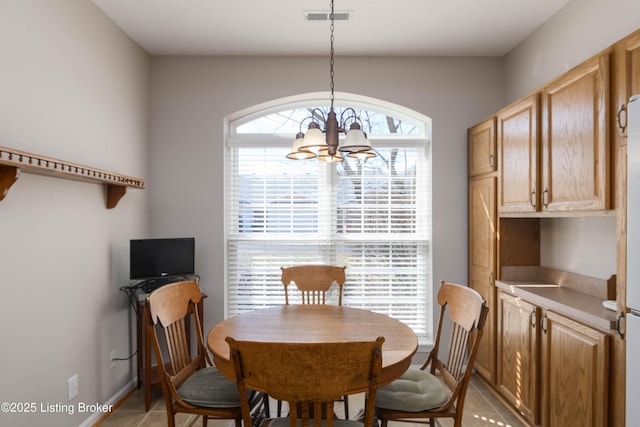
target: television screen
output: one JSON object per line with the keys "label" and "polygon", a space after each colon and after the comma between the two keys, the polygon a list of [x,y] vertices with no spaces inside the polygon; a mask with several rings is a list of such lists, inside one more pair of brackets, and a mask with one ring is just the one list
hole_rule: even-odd
{"label": "television screen", "polygon": [[146,239],[130,240],[130,279],[135,280],[171,276],[194,274],[195,238],[166,238],[164,239]]}

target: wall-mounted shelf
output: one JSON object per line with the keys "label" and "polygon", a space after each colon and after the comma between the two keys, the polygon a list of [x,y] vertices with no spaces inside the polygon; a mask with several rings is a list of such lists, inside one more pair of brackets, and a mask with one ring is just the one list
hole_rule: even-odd
{"label": "wall-mounted shelf", "polygon": [[72,163],[35,154],[0,146],[0,201],[4,199],[10,188],[18,178],[21,170],[25,172],[81,181],[104,184],[106,189],[106,209],[113,209],[126,192],[127,187],[143,189],[145,185],[144,180],[112,172]]}

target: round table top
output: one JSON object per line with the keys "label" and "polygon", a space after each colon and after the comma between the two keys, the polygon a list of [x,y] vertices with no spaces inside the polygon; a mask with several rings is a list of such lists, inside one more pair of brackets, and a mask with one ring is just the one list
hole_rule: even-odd
{"label": "round table top", "polygon": [[418,342],[415,333],[405,324],[388,316],[366,310],[343,306],[327,305],[286,305],[247,312],[223,321],[210,330],[207,339],[208,346],[213,355],[215,365],[227,378],[234,379],[233,366],[229,359],[229,347],[225,340],[228,335],[238,340],[281,342],[329,342],[372,341],[382,335],[385,339],[382,349],[382,367],[379,377],[379,384],[383,385],[401,376],[411,364],[411,359],[417,350]]}

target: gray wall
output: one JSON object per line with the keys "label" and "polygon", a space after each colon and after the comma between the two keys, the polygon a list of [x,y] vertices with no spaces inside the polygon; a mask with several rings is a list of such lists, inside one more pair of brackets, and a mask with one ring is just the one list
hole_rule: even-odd
{"label": "gray wall", "polygon": [[[640,2],[635,0],[573,0],[505,57],[505,89],[507,104],[541,87],[546,83],[608,47],[640,27]],[[542,221],[541,234],[541,263],[546,266],[605,279],[616,273],[616,218],[587,218],[582,219],[546,219]]]}
{"label": "gray wall", "polygon": [[[116,368],[109,369],[108,352],[114,348],[121,357],[134,349],[131,320],[126,301],[117,288],[128,281],[128,239],[137,237],[191,235],[197,238],[197,267],[209,297],[206,304],[206,328],[223,318],[223,117],[247,107],[281,97],[328,90],[327,58],[205,57],[149,57],[86,0],[43,1],[3,0],[0,15],[0,144],[6,146],[148,179],[148,190],[129,190],[115,210],[105,210],[102,186],[23,173],[0,205],[0,336],[4,340],[0,352],[0,401],[66,402],[66,379],[77,373],[80,377],[78,402],[106,402],[115,397],[137,374],[132,363],[119,362]],[[466,281],[466,129],[515,99],[536,88],[634,29],[640,19],[637,0],[575,0],[505,58],[386,58],[368,57],[336,58],[336,90],[368,96],[406,106],[433,118],[434,194],[434,279]],[[64,414],[0,415],[0,425],[81,425],[91,414]]]}
{"label": "gray wall", "polygon": [[[433,119],[433,168],[434,282],[444,279],[466,282],[467,232],[466,205],[466,129],[521,96],[533,90],[634,30],[640,18],[637,2],[629,0],[611,2],[574,0],[503,59],[476,58],[338,57],[336,61],[336,90],[381,99],[411,108]],[[154,235],[195,235],[197,239],[197,268],[202,277],[202,285],[209,293],[207,327],[223,318],[224,285],[223,150],[223,117],[256,104],[287,96],[327,89],[326,57],[258,57],[155,57],[153,61],[152,102],[151,176],[160,191],[152,190],[152,228]],[[545,265],[598,277],[607,277],[615,272],[615,219],[588,220],[584,219],[568,227],[561,221],[545,220],[542,231],[543,243],[542,260]],[[580,250],[567,251],[566,246]],[[559,249],[558,242],[567,242]]]}
{"label": "gray wall", "polygon": [[[106,210],[104,188],[100,185],[23,173],[0,204],[0,385],[0,402],[35,402],[39,406],[34,414],[0,414],[0,426],[67,426],[82,424],[92,413],[77,413],[77,403],[106,402],[130,382],[135,372],[130,362],[120,362],[112,370],[109,366],[109,352],[115,348],[119,357],[128,356],[131,349],[131,327],[127,302],[117,288],[128,282],[128,239],[146,233],[148,226],[148,191],[130,189],[114,210]],[[2,0],[0,11],[0,145],[147,179],[148,149],[148,112],[150,63],[148,55],[129,39],[88,0],[46,1]],[[67,379],[76,373],[79,379],[79,397],[73,401],[75,413],[41,413],[40,403],[67,404]]]}
{"label": "gray wall", "polygon": [[631,33],[640,27],[640,2],[635,0],[572,0],[554,16],[545,23],[504,58],[506,80],[505,84],[506,102],[510,103],[539,88],[549,81],[572,68]]}
{"label": "gray wall", "polygon": [[[202,279],[201,284],[210,297],[205,301],[205,327],[210,327],[224,318],[224,192],[223,183],[224,117],[257,104],[291,95],[328,90],[328,57],[154,57],[152,61],[151,142],[151,225],[154,236],[192,235],[196,237],[196,268]],[[375,98],[405,106],[433,118],[433,218],[434,284],[444,279],[467,283],[467,190],[466,129],[503,105],[501,59],[473,58],[337,57],[335,69],[336,90]]]}

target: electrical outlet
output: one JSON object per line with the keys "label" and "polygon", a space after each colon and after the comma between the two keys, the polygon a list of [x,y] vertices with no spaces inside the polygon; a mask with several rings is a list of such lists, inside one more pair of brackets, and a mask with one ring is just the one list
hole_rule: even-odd
{"label": "electrical outlet", "polygon": [[114,368],[116,365],[116,351],[115,349],[110,351],[109,356],[110,364],[110,368]]}
{"label": "electrical outlet", "polygon": [[70,401],[78,396],[79,391],[78,388],[78,376],[79,375],[75,374],[67,380],[68,394],[68,400]]}

